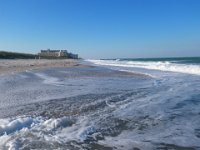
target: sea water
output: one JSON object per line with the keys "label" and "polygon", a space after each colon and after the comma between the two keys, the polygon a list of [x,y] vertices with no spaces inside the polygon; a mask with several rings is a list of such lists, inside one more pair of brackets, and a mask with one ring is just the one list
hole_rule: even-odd
{"label": "sea water", "polygon": [[82,63],[88,63],[94,67],[78,68],[57,68],[40,71],[29,71],[13,75],[5,76],[0,76],[0,149],[68,149],[72,150],[81,149],[115,149],[124,150],[133,149],[137,150],[162,149],[187,150],[200,149],[200,58],[159,58],[155,59],[126,59],[104,60],[88,60]]}

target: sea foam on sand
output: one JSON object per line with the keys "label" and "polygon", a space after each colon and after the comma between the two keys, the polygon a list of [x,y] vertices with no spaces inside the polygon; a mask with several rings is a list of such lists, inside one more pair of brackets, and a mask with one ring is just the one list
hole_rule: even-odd
{"label": "sea foam on sand", "polygon": [[[81,141],[85,140],[89,129],[91,128],[87,126],[88,121],[86,117],[80,118],[78,121],[76,118],[68,117],[46,119],[42,117],[37,117],[35,118],[23,116],[19,117],[6,119],[0,119],[0,149],[6,148],[10,150],[14,150],[19,148],[22,142],[23,143],[24,143],[26,138],[28,139],[30,135],[34,136],[36,137],[31,139],[34,140],[32,141],[40,139],[40,140],[48,142],[49,141],[54,142],[61,143],[73,140]],[[43,132],[47,133],[49,134],[42,134]]]}

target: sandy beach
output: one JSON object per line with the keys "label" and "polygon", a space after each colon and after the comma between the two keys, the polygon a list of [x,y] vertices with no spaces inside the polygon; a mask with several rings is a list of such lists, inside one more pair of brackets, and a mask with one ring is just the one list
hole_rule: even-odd
{"label": "sandy beach", "polygon": [[79,66],[79,60],[69,59],[52,59],[54,60],[43,59],[24,59],[2,60],[4,59],[0,60],[0,74],[11,74],[19,72],[23,72],[29,70],[38,70],[50,68],[59,67],[68,67]]}
{"label": "sandy beach", "polygon": [[[92,150],[96,149],[101,150],[110,150],[114,149],[123,150],[135,149],[139,150],[160,149],[187,150],[199,149],[200,145],[199,143],[200,131],[199,126],[200,122],[199,117],[200,112],[199,93],[200,78],[194,73],[194,75],[167,71],[152,70],[141,68],[134,68],[133,65],[138,65],[138,61],[95,60],[93,64],[87,61],[71,60],[45,60],[0,60],[1,68],[0,73],[10,73],[0,76],[0,149],[49,149]],[[141,61],[140,67],[152,66],[152,62],[145,62]],[[174,67],[178,67],[179,71],[183,70],[181,64],[168,63],[166,67],[170,64]],[[158,59],[158,64],[165,66],[166,62],[161,63]],[[190,65],[185,64],[189,70]]]}

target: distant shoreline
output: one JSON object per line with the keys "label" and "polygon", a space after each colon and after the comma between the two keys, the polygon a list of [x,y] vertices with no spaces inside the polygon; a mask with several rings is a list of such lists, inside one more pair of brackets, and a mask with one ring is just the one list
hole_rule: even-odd
{"label": "distant shoreline", "polygon": [[0,59],[0,75],[11,74],[33,70],[38,70],[51,68],[62,67],[81,67],[84,66],[80,64],[80,60],[70,59],[50,59],[52,60],[46,59]]}
{"label": "distant shoreline", "polygon": [[18,52],[4,51],[0,50],[0,59],[79,59],[78,54],[74,54],[70,52],[69,52],[66,50],[53,50],[47,49],[49,50],[41,50],[41,52],[37,54],[23,53]]}
{"label": "distant shoreline", "polygon": [[1,51],[0,52],[0,59],[34,59],[38,57],[36,54],[21,53],[15,52]]}

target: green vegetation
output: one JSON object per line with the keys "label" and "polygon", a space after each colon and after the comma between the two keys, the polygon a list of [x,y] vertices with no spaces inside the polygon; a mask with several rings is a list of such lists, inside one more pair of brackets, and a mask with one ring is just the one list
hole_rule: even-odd
{"label": "green vegetation", "polygon": [[74,54],[70,53],[67,54],[69,55],[61,56],[47,56],[49,55],[45,56],[46,55],[42,56],[37,54],[28,54],[24,53],[12,52],[4,51],[0,51],[0,59],[36,59],[34,58],[40,59],[38,58],[43,59],[78,59],[78,55],[77,58],[74,58]]}
{"label": "green vegetation", "polygon": [[0,59],[36,59],[34,58],[38,57],[38,55],[30,54],[20,53],[12,52],[0,51]]}

